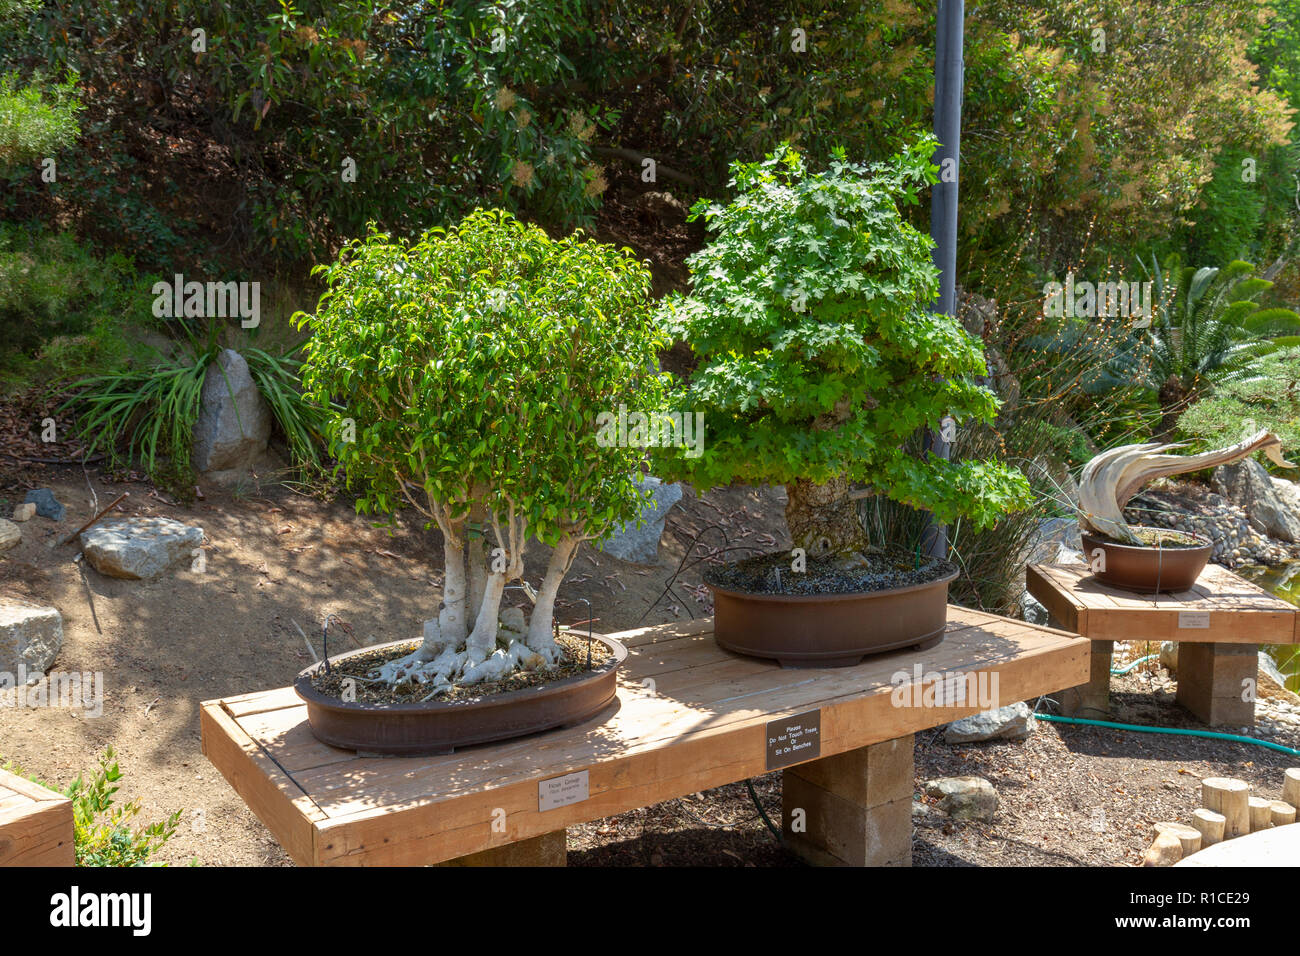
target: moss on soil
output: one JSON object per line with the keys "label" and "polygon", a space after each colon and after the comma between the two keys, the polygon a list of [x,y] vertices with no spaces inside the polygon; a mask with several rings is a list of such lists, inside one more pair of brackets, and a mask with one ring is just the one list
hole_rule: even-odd
{"label": "moss on soil", "polygon": [[[428,685],[407,681],[394,687],[371,680],[368,675],[373,669],[416,650],[421,642],[411,641],[359,653],[342,661],[332,661],[330,673],[319,672],[312,677],[312,686],[323,694],[342,699],[343,680],[355,679],[355,701],[359,703],[387,704],[420,702],[430,693]],[[562,632],[555,638],[563,653],[562,659],[554,667],[515,671],[500,680],[463,686],[454,685],[431,700],[438,702],[475,701],[494,695],[549,683],[588,672],[587,657],[587,638]],[[591,640],[591,671],[600,670],[614,660],[612,652],[601,641]]]}
{"label": "moss on soil", "polygon": [[791,552],[764,555],[709,569],[704,576],[705,582],[725,589],[757,594],[818,595],[878,591],[932,582],[957,570],[950,561],[922,557],[918,566],[918,555],[900,550],[878,550],[864,555],[820,557],[808,557],[805,571],[794,571]]}

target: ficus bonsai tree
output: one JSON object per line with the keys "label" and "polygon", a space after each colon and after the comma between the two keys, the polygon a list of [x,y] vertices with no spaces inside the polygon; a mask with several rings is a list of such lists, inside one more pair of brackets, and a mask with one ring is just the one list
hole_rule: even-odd
{"label": "ficus bonsai tree", "polygon": [[710,244],[689,258],[691,294],[666,299],[661,317],[669,334],[688,343],[699,363],[675,397],[676,405],[704,410],[708,449],[698,458],[661,453],[655,469],[666,476],[686,478],[702,488],[735,482],[784,484],[788,494],[786,515],[794,544],[811,556],[858,556],[870,550],[854,499],[874,492],[932,513],[944,523],[963,515],[981,527],[1031,500],[1024,475],[998,463],[922,457],[906,448],[921,429],[939,430],[945,417],[957,423],[994,420],[999,403],[994,393],[971,380],[986,372],[981,346],[953,317],[928,311],[938,292],[938,273],[931,259],[932,241],[902,218],[898,205],[916,203],[921,189],[934,182],[933,140],[926,137],[888,162],[871,166],[848,163],[841,149],[825,172],[810,173],[799,153],[786,144],[760,162],[732,165],[735,198],[725,206],[702,200],[691,210],[712,232]]}
{"label": "ficus bonsai tree", "polygon": [[[558,660],[551,624],[557,591],[582,541],[606,537],[614,528],[636,517],[647,496],[634,481],[643,450],[598,443],[594,423],[600,413],[627,402],[658,409],[665,389],[654,362],[659,339],[650,321],[649,272],[627,253],[576,234],[557,241],[501,211],[477,209],[452,229],[432,229],[410,244],[375,231],[346,245],[336,263],[318,268],[329,284],[315,314],[299,317],[313,332],[302,374],[308,397],[336,409],[326,427],[332,453],[358,497],[359,512],[385,514],[409,506],[442,533],[445,566],[442,604],[418,651],[384,665],[374,676],[394,683],[411,680],[431,685],[431,695],[452,685],[500,678],[520,666],[536,668]],[[526,627],[518,611],[501,612],[504,588],[524,577],[524,547],[531,536],[555,548]]]}

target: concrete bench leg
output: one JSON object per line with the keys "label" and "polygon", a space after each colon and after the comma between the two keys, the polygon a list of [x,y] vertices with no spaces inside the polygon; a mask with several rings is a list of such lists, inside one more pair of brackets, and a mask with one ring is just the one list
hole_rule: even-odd
{"label": "concrete bench leg", "polygon": [[1193,642],[1181,642],[1178,647],[1177,702],[1211,726],[1251,727],[1254,723],[1254,693],[1258,676],[1258,646],[1253,644],[1224,644]]}
{"label": "concrete bench leg", "polygon": [[1088,683],[1064,690],[1052,695],[1060,704],[1061,713],[1066,716],[1077,716],[1088,719],[1104,719],[1108,713],[1113,646],[1114,641],[1091,641],[1090,678]]}
{"label": "concrete bench leg", "polygon": [[783,773],[783,830],[787,848],[814,865],[849,866],[911,866],[912,802],[914,787],[913,736],[910,735],[788,768]]}
{"label": "concrete bench leg", "polygon": [[567,849],[567,835],[565,830],[558,830],[538,836],[443,862],[439,866],[500,867],[504,866],[521,867],[566,867]]}

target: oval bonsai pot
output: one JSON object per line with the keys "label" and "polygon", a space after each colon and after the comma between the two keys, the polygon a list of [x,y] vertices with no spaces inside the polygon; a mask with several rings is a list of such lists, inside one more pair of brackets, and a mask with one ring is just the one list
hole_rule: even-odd
{"label": "oval bonsai pot", "polygon": [[705,582],[714,594],[714,639],[725,649],[744,655],[774,659],[783,667],[837,667],[857,665],[866,656],[902,648],[926,649],[942,641],[947,619],[948,584],[958,576],[955,570],[933,581],[890,589],[806,595],[741,592]]}
{"label": "oval bonsai pot", "polygon": [[[293,687],[307,705],[310,729],[316,738],[329,745],[365,753],[407,756],[446,754],[460,747],[492,742],[582,723],[599,714],[617,697],[617,670],[627,657],[627,648],[617,641],[597,634],[591,637],[607,647],[614,657],[591,671],[544,684],[499,693],[472,700],[437,701],[381,704],[345,701],[318,691],[311,683],[312,676],[323,666],[323,661],[301,671]],[[380,648],[411,644],[408,640],[369,647],[332,657],[331,665]]]}
{"label": "oval bonsai pot", "polygon": [[1137,593],[1176,592],[1190,589],[1206,566],[1213,551],[1213,545],[1201,535],[1189,535],[1203,543],[1197,546],[1168,547],[1136,546],[1113,542],[1089,532],[1081,532],[1085,561],[1091,563],[1095,550],[1100,549],[1104,553],[1105,571],[1094,571],[1094,577],[1104,584]]}

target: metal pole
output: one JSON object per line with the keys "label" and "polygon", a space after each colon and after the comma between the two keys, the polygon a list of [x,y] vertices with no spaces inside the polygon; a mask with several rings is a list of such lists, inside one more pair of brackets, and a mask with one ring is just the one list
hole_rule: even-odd
{"label": "metal pole", "polygon": [[[932,189],[931,236],[935,243],[932,255],[940,276],[939,296],[931,306],[932,312],[953,315],[956,307],[956,260],[961,117],[963,94],[963,56],[964,0],[938,0],[936,44],[934,115],[934,134],[940,142],[932,160],[940,169],[940,180]],[[947,529],[927,514],[927,526],[923,541],[925,552],[932,557],[945,557],[948,547]],[[946,459],[950,456],[950,446],[939,433],[927,432],[924,445],[926,453]]]}

